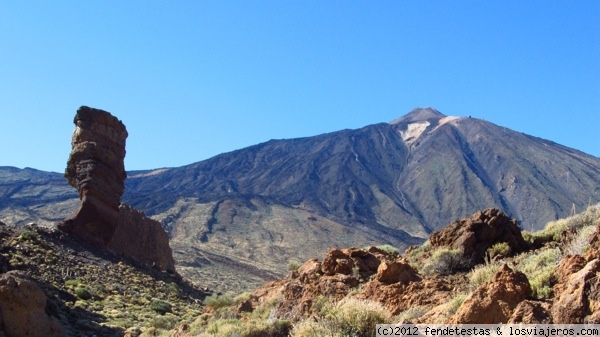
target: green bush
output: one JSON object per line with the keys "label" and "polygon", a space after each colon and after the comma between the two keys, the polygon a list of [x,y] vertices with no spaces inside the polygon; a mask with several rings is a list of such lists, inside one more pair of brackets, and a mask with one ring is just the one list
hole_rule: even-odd
{"label": "green bush", "polygon": [[37,233],[33,231],[28,230],[24,230],[19,237],[19,239],[23,240],[32,241],[36,241],[38,238],[39,237]]}
{"label": "green bush", "polygon": [[157,299],[154,299],[150,304],[150,308],[156,312],[162,315],[172,311],[172,307],[170,303],[166,301]]}
{"label": "green bush", "polygon": [[180,318],[172,314],[167,313],[165,314],[161,314],[160,316],[156,316],[153,321],[152,326],[159,329],[168,330],[174,329],[178,324],[180,320]]}
{"label": "green bush", "polygon": [[313,336],[376,336],[376,324],[390,323],[390,315],[388,310],[376,302],[351,298],[345,298],[339,302],[333,303],[324,300],[320,305],[320,312],[317,314],[316,321],[311,320],[307,320],[295,325],[290,335],[296,337]]}
{"label": "green bush", "polygon": [[79,287],[75,289],[75,295],[79,298],[83,300],[88,300],[92,298],[93,296],[91,292],[85,287]]}
{"label": "green bush", "polygon": [[565,254],[578,255],[584,254],[590,246],[590,240],[592,236],[597,229],[596,226],[590,225],[578,229],[577,234],[573,238],[566,246],[564,250]]}
{"label": "green bush", "polygon": [[486,255],[493,259],[494,257],[501,256],[506,257],[510,255],[511,253],[511,249],[508,243],[506,242],[500,242],[493,245],[489,248],[488,248],[486,252],[487,253]]}
{"label": "green bush", "polygon": [[469,280],[472,287],[476,288],[485,283],[491,281],[493,277],[503,264],[500,262],[491,262],[493,263],[482,264],[474,268],[468,275]]}
{"label": "green bush", "polygon": [[[212,323],[206,328],[205,333],[210,334],[210,336],[225,337],[235,336],[246,337],[287,337],[291,328],[291,323],[286,320],[275,320],[271,322],[263,320],[254,320],[254,319],[243,321],[243,322],[237,319],[229,319],[227,320],[220,320]],[[201,334],[198,336],[208,336],[205,334]]]}
{"label": "green bush", "polygon": [[406,256],[411,266],[416,269],[420,269],[417,267],[422,264],[422,261],[426,255],[430,252],[432,248],[431,244],[429,240],[426,240],[423,244],[419,246],[409,250]]}
{"label": "green bush", "polygon": [[598,205],[590,206],[583,212],[564,219],[562,219],[555,221],[549,222],[543,230],[532,233],[534,239],[540,239],[543,241],[561,241],[561,234],[568,228],[577,229],[589,226],[594,226],[600,224],[600,204]]}
{"label": "green bush", "polygon": [[454,315],[458,309],[464,302],[468,296],[468,294],[456,294],[449,302],[448,306],[449,304],[447,315],[450,316]]}
{"label": "green bush", "polygon": [[442,275],[447,275],[455,273],[455,272],[467,269],[470,265],[470,260],[463,256],[463,251],[459,249],[454,249],[440,248],[433,252],[430,258],[426,261],[421,270],[424,275],[431,275],[435,273]]}
{"label": "green bush", "polygon": [[230,296],[226,295],[218,295],[214,294],[205,298],[204,302],[206,306],[211,308],[215,310],[226,307],[230,306],[235,303],[234,302],[234,301]]}
{"label": "green bush", "polygon": [[516,270],[523,272],[528,278],[533,294],[533,296],[539,299],[549,298],[552,294],[552,287],[554,280],[554,271],[563,255],[557,247],[536,252],[532,252],[524,254],[515,260],[516,266]]}
{"label": "green bush", "polygon": [[288,271],[294,271],[298,270],[301,266],[301,264],[294,262],[290,262],[288,265]]}
{"label": "green bush", "polygon": [[412,320],[422,317],[423,315],[429,311],[426,306],[411,306],[411,307],[401,312],[397,315],[397,318],[395,323],[398,323],[402,324],[412,322]]}
{"label": "green bush", "polygon": [[380,249],[388,253],[393,254],[399,254],[400,252],[397,248],[393,246],[388,244],[386,244],[382,245],[376,246],[376,248]]}

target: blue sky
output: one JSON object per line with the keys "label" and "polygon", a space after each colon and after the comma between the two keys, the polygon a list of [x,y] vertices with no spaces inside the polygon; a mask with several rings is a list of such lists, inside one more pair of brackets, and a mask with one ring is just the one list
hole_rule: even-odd
{"label": "blue sky", "polygon": [[267,140],[307,136],[390,121],[417,107],[433,106],[446,115],[469,115],[600,156],[600,1],[152,1],[0,1],[0,164],[63,172],[69,152],[73,117],[81,104],[107,110],[123,120],[128,129],[126,168],[132,170],[184,165]]}

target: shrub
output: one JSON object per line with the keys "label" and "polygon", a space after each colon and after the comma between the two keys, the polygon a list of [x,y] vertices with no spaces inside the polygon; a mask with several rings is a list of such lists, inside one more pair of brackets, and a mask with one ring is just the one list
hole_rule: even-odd
{"label": "shrub", "polygon": [[288,265],[288,271],[295,271],[299,269],[301,265],[301,264],[294,262],[290,262]]}
{"label": "shrub", "polygon": [[169,330],[173,329],[178,325],[180,318],[172,314],[167,313],[167,314],[156,316],[153,321],[152,326],[158,329]]}
{"label": "shrub", "polygon": [[552,287],[554,271],[562,256],[559,248],[550,248],[537,253],[533,252],[525,254],[517,261],[516,270],[523,272],[528,277],[530,285],[532,289],[532,295],[538,299],[542,299],[550,297],[552,293]]}
{"label": "shrub", "polygon": [[411,265],[416,269],[420,269],[418,267],[421,263],[423,258],[430,252],[432,248],[431,244],[429,240],[426,240],[422,245],[412,249],[408,251],[406,257]]}
{"label": "shrub", "polygon": [[388,244],[386,244],[382,245],[376,246],[376,248],[380,249],[388,253],[393,254],[399,254],[400,252],[397,248],[393,246]]}
{"label": "shrub", "polygon": [[79,298],[83,300],[88,300],[92,298],[93,296],[91,292],[85,287],[79,287],[75,289],[75,295]]}
{"label": "shrub", "polygon": [[539,238],[543,241],[559,241],[561,235],[567,227],[567,223],[565,219],[561,219],[559,220],[547,223],[546,227],[543,230],[532,233],[535,239]]}
{"label": "shrub", "polygon": [[166,301],[162,300],[154,299],[150,304],[150,308],[156,312],[162,315],[172,311],[172,307],[170,303]]}
{"label": "shrub", "polygon": [[486,252],[487,253],[486,255],[493,259],[494,257],[501,256],[505,257],[510,255],[511,253],[511,249],[508,243],[506,242],[500,242],[493,245],[489,248],[488,248]]}
{"label": "shrub", "polygon": [[485,283],[491,280],[495,274],[501,267],[502,263],[498,262],[493,262],[491,263],[483,264],[476,267],[470,272],[468,276],[470,283],[470,285],[476,288]]}
{"label": "shrub", "polygon": [[174,296],[179,296],[181,292],[181,290],[179,286],[176,283],[172,282],[170,283],[168,283],[166,287],[167,289],[168,294]]}
{"label": "shrub", "polygon": [[309,320],[295,325],[291,333],[292,336],[300,337],[309,336],[376,336],[375,328],[376,324],[389,323],[390,319],[389,312],[383,306],[376,302],[351,298],[346,298],[334,304],[328,301],[320,304],[321,308],[317,316],[318,323],[314,321]]}
{"label": "shrub", "polygon": [[38,239],[38,235],[36,232],[28,230],[24,230],[19,237],[19,239],[24,240],[31,241],[35,241]]}
{"label": "shrub", "polygon": [[430,258],[426,261],[422,268],[421,272],[426,275],[431,275],[435,273],[442,275],[447,275],[468,268],[471,261],[463,256],[463,251],[459,249],[453,249],[441,248],[435,251],[434,251]]}
{"label": "shrub", "polygon": [[600,221],[600,204],[589,207],[583,212],[564,219],[562,219],[555,221],[549,222],[543,230],[531,234],[536,238],[540,238],[544,241],[560,241],[562,233],[568,228],[578,229],[583,227],[597,225]]}
{"label": "shrub", "polygon": [[71,280],[66,280],[65,283],[66,286],[76,287],[80,285],[81,281],[78,279],[69,279]]}
{"label": "shrub", "polygon": [[284,320],[275,320],[271,322],[262,320],[251,320],[241,321],[237,319],[231,319],[227,320],[221,320],[211,323],[207,328],[205,332],[211,336],[228,337],[232,336],[249,337],[281,337],[288,336],[291,328],[291,322]]}
{"label": "shrub", "polygon": [[447,315],[450,316],[454,315],[460,306],[461,306],[468,296],[468,294],[457,294],[449,301],[448,306],[448,310]]}
{"label": "shrub", "polygon": [[230,296],[226,295],[218,295],[214,294],[205,298],[204,302],[206,306],[211,308],[215,310],[226,307],[230,306],[234,303],[233,299]]}
{"label": "shrub", "polygon": [[565,254],[577,255],[577,254],[581,255],[589,248],[590,244],[590,240],[593,234],[597,230],[596,226],[591,225],[580,228],[575,236],[567,245],[564,250]]}
{"label": "shrub", "polygon": [[428,311],[427,307],[423,306],[413,306],[401,312],[397,315],[396,322],[402,324],[410,322],[415,319],[422,317],[424,314],[428,312]]}

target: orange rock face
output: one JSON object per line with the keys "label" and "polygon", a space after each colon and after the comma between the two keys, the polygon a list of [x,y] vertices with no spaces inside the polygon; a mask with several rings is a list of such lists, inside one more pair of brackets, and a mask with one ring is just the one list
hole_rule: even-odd
{"label": "orange rock face", "polygon": [[17,272],[10,272],[0,275],[0,335],[28,337],[56,337],[63,336],[63,330],[56,318],[48,316],[45,311],[47,299],[43,291],[32,281]]}
{"label": "orange rock face", "polygon": [[470,259],[473,265],[483,263],[485,258],[486,250],[496,243],[505,242],[510,246],[512,253],[523,251],[527,246],[522,236],[521,231],[517,225],[516,220],[510,218],[500,211],[496,209],[488,209],[475,213],[472,217],[455,222],[443,229],[432,234],[429,239],[433,247],[444,247],[463,250],[464,257]]}
{"label": "orange rock face", "polygon": [[527,278],[523,273],[510,269],[506,264],[494,275],[493,280],[482,285],[473,292],[463,303],[458,309],[454,316],[450,319],[450,323],[459,324],[489,324],[506,323],[519,303],[528,298],[531,294],[531,288]]}

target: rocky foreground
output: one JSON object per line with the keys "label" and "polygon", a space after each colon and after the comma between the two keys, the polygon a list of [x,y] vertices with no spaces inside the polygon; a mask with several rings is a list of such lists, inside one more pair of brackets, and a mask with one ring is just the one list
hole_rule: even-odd
{"label": "rocky foreground", "polygon": [[362,248],[331,249],[323,260],[312,259],[299,266],[291,266],[287,277],[266,284],[253,292],[237,296],[209,294],[175,274],[159,271],[135,260],[100,249],[73,235],[32,225],[22,228],[0,225],[0,336],[92,336],[170,336],[174,337],[207,336],[372,336],[375,323],[600,323],[600,282],[597,275],[600,271],[600,206],[593,206],[583,213],[567,219],[551,223],[542,231],[531,233],[518,231],[515,222],[497,210],[489,209],[457,222],[436,233],[424,245],[411,247],[403,255],[389,246]]}
{"label": "rocky foreground", "polygon": [[0,224],[0,336],[93,336],[138,336],[143,330],[172,329],[183,319],[192,319],[200,314],[201,302],[206,293],[177,275],[157,270],[134,260],[102,250],[72,235],[32,225],[21,228]]}

